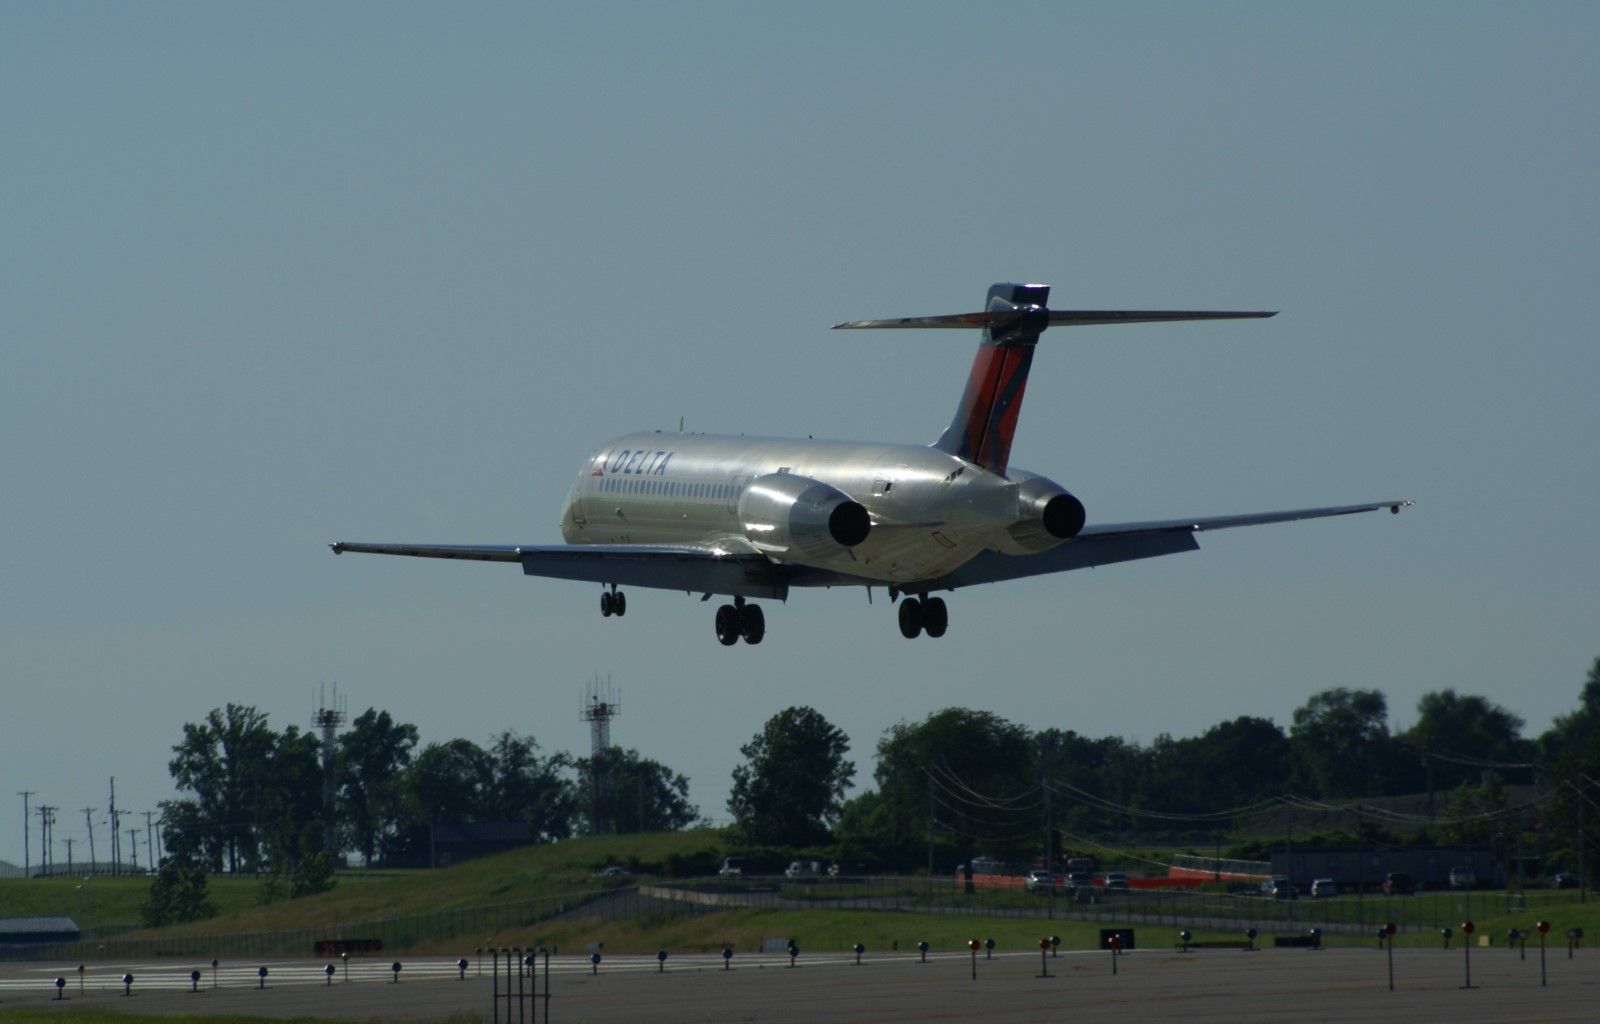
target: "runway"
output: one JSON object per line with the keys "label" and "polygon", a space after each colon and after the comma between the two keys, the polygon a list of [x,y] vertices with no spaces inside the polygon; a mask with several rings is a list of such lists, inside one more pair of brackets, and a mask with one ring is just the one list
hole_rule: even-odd
{"label": "runway", "polygon": [[[1541,987],[1537,948],[1524,959],[1504,948],[1474,948],[1471,960],[1472,989],[1464,988],[1466,966],[1463,951],[1400,949],[1394,955],[1395,992],[1388,991],[1387,955],[1373,947],[1314,950],[1137,950],[1118,957],[1114,976],[1110,953],[1069,951],[1043,961],[1036,951],[978,956],[976,981],[967,952],[930,953],[923,964],[916,952],[868,953],[856,967],[852,953],[802,954],[793,969],[785,955],[736,955],[726,969],[720,955],[670,955],[662,972],[654,956],[605,956],[596,974],[586,954],[551,957],[549,1020],[581,1022],[864,1022],[890,1019],[925,1021],[1153,1020],[1190,1022],[1315,1021],[1406,1022],[1453,1019],[1514,1019],[1520,1022],[1592,1021],[1600,998],[1600,962],[1584,950],[1568,961],[1564,946],[1549,951],[1546,987]],[[86,965],[80,995],[77,965],[0,964],[0,1008],[98,1008],[156,1014],[248,1014],[281,1018],[309,1016],[357,1020],[432,1020],[472,1014],[491,1021],[491,963],[470,963],[463,981],[452,958],[403,959],[397,982],[387,959],[353,959],[327,980],[324,961],[282,960],[218,965],[180,961]],[[496,1011],[520,1022],[546,1019],[544,1002],[501,1002]],[[65,999],[55,1000],[57,976],[66,979]],[[123,974],[133,974],[132,995],[123,995]],[[190,991],[192,970],[201,970],[198,993]],[[268,967],[264,989],[258,970]]]}

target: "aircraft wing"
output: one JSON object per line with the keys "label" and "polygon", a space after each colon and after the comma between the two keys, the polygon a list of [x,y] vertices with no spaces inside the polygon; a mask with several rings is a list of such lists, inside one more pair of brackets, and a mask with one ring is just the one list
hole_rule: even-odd
{"label": "aircraft wing", "polygon": [[787,595],[788,573],[758,553],[689,545],[626,545],[488,546],[387,544],[338,542],[329,545],[335,554],[354,552],[452,559],[520,563],[525,575],[609,584],[780,599]]}
{"label": "aircraft wing", "polygon": [[1085,527],[1076,537],[1039,554],[1019,556],[985,552],[929,584],[930,589],[941,590],[1103,565],[1195,550],[1200,546],[1194,535],[1201,531],[1337,516],[1387,509],[1395,513],[1413,503],[1407,499],[1372,503],[1234,515],[1131,523],[1099,524]]}

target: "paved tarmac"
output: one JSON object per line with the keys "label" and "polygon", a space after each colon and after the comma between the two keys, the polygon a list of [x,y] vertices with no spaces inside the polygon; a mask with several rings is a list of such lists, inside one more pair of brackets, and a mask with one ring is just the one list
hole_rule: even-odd
{"label": "paved tarmac", "polygon": [[[1464,988],[1466,965],[1462,951],[1400,949],[1394,954],[1395,992],[1388,991],[1387,956],[1375,948],[1311,950],[1137,950],[1113,960],[1107,952],[1065,952],[1047,961],[1050,977],[1043,977],[1038,953],[1017,952],[978,957],[976,981],[966,952],[930,953],[926,964],[914,952],[868,953],[858,968],[851,954],[803,954],[791,970],[787,956],[736,955],[727,971],[718,955],[673,955],[659,974],[655,957],[607,956],[594,975],[586,955],[551,957],[549,1020],[556,1022],[795,1022],[956,1021],[1017,1022],[1080,1020],[1189,1022],[1318,1021],[1400,1022],[1468,1020],[1593,1021],[1600,1017],[1600,953],[1582,950],[1570,961],[1563,943],[1547,953],[1548,987],[1541,987],[1537,946],[1524,958],[1504,948],[1473,948],[1470,990]],[[80,995],[77,965],[0,964],[0,1021],[9,1007],[96,1008],[158,1014],[238,1013],[283,1018],[307,1015],[361,1021],[492,1020],[490,964],[470,967],[461,981],[454,962],[435,958],[405,961],[397,984],[385,960],[354,960],[327,985],[323,961],[267,961],[266,988],[259,988],[258,963],[223,964],[213,980],[211,966],[168,960],[125,965],[89,964]],[[546,1019],[543,1001],[509,1006],[518,1023]],[[190,970],[202,969],[200,992],[191,994]],[[55,1000],[55,977],[66,977],[65,1000]],[[121,975],[133,973],[132,996],[124,996]]]}

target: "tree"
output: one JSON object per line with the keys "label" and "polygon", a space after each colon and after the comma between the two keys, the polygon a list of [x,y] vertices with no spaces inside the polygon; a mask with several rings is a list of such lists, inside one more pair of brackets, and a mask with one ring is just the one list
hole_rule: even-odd
{"label": "tree", "polygon": [[1581,690],[1578,707],[1570,714],[1558,716],[1550,729],[1540,739],[1547,759],[1553,760],[1568,751],[1580,756],[1588,747],[1590,740],[1600,728],[1600,656],[1592,662]]}
{"label": "tree", "polygon": [[1436,781],[1442,786],[1466,782],[1479,774],[1481,765],[1461,764],[1456,759],[1480,762],[1526,762],[1534,756],[1533,745],[1521,737],[1523,719],[1504,708],[1476,695],[1458,695],[1452,688],[1424,694],[1417,703],[1418,720],[1402,737],[1435,763]]}
{"label": "tree", "polygon": [[747,762],[735,768],[728,806],[742,835],[752,843],[800,846],[824,842],[841,811],[844,793],[852,784],[855,765],[844,758],[850,747],[847,736],[811,707],[791,707],[774,715],[751,741],[740,748]]}
{"label": "tree", "polygon": [[369,708],[352,722],[350,730],[339,736],[339,803],[348,841],[360,851],[366,864],[370,866],[385,844],[393,842],[403,811],[401,777],[411,762],[418,735],[416,727],[408,723],[396,723],[388,712]]}
{"label": "tree", "polygon": [[442,823],[458,823],[490,820],[489,810],[494,782],[494,759],[476,743],[460,738],[443,743],[431,743],[424,747],[404,775],[408,820],[413,827]]}
{"label": "tree", "polygon": [[190,837],[212,870],[259,869],[263,821],[270,819],[274,844],[285,854],[295,845],[288,837],[299,829],[306,812],[300,775],[308,751],[314,763],[316,742],[313,736],[300,737],[293,728],[282,738],[271,730],[266,716],[253,707],[229,703],[224,709],[213,709],[201,724],[186,723],[182,740],[172,748],[176,755],[168,765],[178,789],[193,792],[194,830]]}
{"label": "tree", "polygon": [[607,832],[626,833],[679,830],[695,824],[699,818],[699,809],[687,801],[688,779],[654,760],[642,758],[636,750],[613,747],[606,750],[598,767],[592,757],[576,761],[579,800],[601,791],[596,785],[597,777],[604,777],[605,811],[597,815],[592,797],[583,815],[584,830],[593,835],[597,830],[597,822],[604,822]]}
{"label": "tree", "polygon": [[876,819],[891,830],[883,847],[885,858],[900,864],[917,863],[932,841],[963,861],[978,853],[1007,857],[1042,845],[1043,814],[1040,771],[1034,740],[1027,730],[990,712],[951,707],[928,716],[922,723],[891,726],[879,743],[875,777],[886,805]]}
{"label": "tree", "polygon": [[[1244,716],[1213,726],[1200,736],[1173,742],[1174,763],[1180,772],[1180,782],[1149,801],[1150,806],[1194,812],[1211,812],[1240,807],[1285,791],[1291,762],[1290,740],[1271,720]],[[1194,779],[1205,779],[1204,787],[1193,786]]]}
{"label": "tree", "polygon": [[561,774],[570,766],[570,758],[564,753],[540,758],[537,744],[532,737],[523,737],[509,730],[497,737],[489,752],[493,765],[491,782],[486,793],[485,820],[518,821],[526,823],[536,840],[552,840],[571,836],[576,809],[576,799],[572,783]]}
{"label": "tree", "polygon": [[176,858],[169,858],[163,864],[152,881],[147,899],[140,907],[141,922],[147,927],[157,927],[215,917],[216,910],[209,900],[207,875],[204,869],[196,865],[184,863]]}
{"label": "tree", "polygon": [[322,772],[320,761],[320,742],[316,736],[291,725],[280,734],[275,734],[259,792],[255,797],[254,816],[263,865],[276,872],[293,871],[305,857],[321,852],[324,844],[321,810]]}
{"label": "tree", "polygon": [[1387,723],[1386,697],[1378,690],[1353,690],[1340,687],[1319,692],[1294,712],[1289,738],[1300,768],[1300,783],[1311,786],[1322,799],[1383,794],[1395,753]]}
{"label": "tree", "polygon": [[1438,828],[1441,837],[1445,842],[1464,845],[1487,842],[1510,827],[1504,819],[1508,803],[1503,783],[1497,774],[1489,773],[1485,781],[1476,785],[1464,783],[1457,787],[1452,795],[1445,812],[1445,820]]}

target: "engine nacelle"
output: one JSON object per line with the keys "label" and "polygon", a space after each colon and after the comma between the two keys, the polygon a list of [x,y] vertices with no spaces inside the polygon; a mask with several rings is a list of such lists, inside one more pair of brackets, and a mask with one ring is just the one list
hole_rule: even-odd
{"label": "engine nacelle", "polygon": [[786,473],[778,473],[758,477],[745,486],[738,503],[739,520],[744,534],[757,548],[775,557],[789,559],[820,558],[863,543],[870,531],[870,518],[864,506],[836,488],[810,478]]}
{"label": "engine nacelle", "polygon": [[1047,550],[1077,535],[1085,525],[1086,511],[1081,502],[1058,484],[1044,477],[1030,474],[1021,481],[1018,490],[1017,521],[1007,526],[998,549],[1009,554],[1028,554]]}

